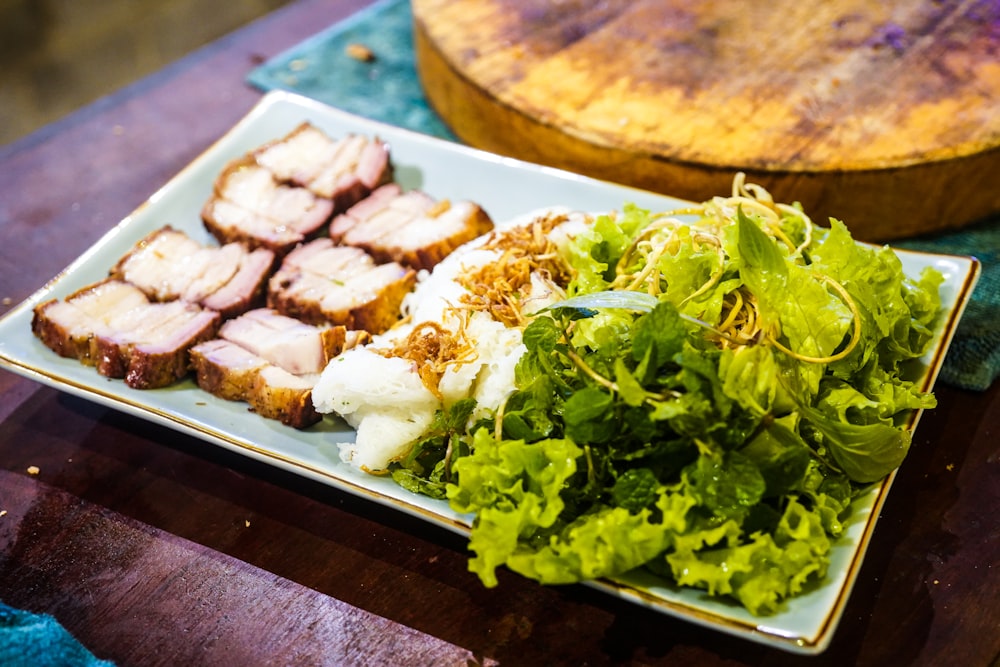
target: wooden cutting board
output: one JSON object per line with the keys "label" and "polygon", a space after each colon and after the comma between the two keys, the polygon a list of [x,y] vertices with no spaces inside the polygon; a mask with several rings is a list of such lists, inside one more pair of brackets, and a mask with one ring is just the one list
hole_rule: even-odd
{"label": "wooden cutting board", "polygon": [[817,223],[833,216],[845,221],[859,239],[884,240],[958,227],[1000,211],[1000,5],[990,0],[968,1],[775,0],[771,2],[654,0],[412,0],[418,71],[428,99],[462,141],[487,150],[697,201],[728,192],[737,169],[770,190],[777,201],[799,201]]}

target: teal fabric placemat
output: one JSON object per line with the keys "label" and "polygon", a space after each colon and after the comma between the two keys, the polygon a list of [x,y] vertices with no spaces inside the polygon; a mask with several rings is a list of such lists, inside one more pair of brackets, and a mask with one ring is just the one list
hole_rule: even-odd
{"label": "teal fabric placemat", "polygon": [[[352,113],[441,138],[455,140],[454,136],[428,105],[417,77],[414,59],[411,10],[409,0],[382,0],[344,21],[329,27],[253,70],[248,77],[249,83],[263,90],[281,89],[307,96]],[[1000,222],[999,218],[957,232],[905,240],[892,245],[922,251],[977,256],[984,267],[979,284],[959,326],[940,376],[942,382],[967,389],[984,390],[1000,375]],[[374,55],[370,62],[348,55],[350,45],[361,45]]]}
{"label": "teal fabric placemat", "polygon": [[114,663],[97,658],[74,638],[52,615],[41,613],[35,613],[11,607],[0,601],[0,665],[7,667],[114,667]]}
{"label": "teal fabric placemat", "polygon": [[[415,68],[411,11],[409,0],[382,0],[293,47],[252,71],[248,77],[249,83],[263,90],[279,89],[299,93],[354,114],[448,140],[456,138],[426,102]],[[368,62],[348,54],[348,46],[361,45],[373,55]]]}
{"label": "teal fabric placemat", "polygon": [[963,388],[982,391],[988,388],[1000,374],[1000,218],[993,219],[958,231],[902,240],[891,244],[896,247],[926,252],[975,256],[982,263],[982,273],[958,327],[939,377],[943,382]]}

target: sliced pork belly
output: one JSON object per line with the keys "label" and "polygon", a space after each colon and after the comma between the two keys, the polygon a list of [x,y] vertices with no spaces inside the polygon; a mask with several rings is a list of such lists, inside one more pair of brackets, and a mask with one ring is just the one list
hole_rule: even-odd
{"label": "sliced pork belly", "polygon": [[392,180],[392,169],[388,148],[384,142],[353,133],[336,141],[307,121],[281,139],[261,147],[254,154],[257,163],[271,171],[279,181],[292,183],[309,189],[318,196],[332,201],[337,211],[342,211],[366,197],[373,189]]}
{"label": "sliced pork belly", "polygon": [[62,301],[51,301],[36,307],[33,318],[32,329],[42,342],[62,356],[76,358],[86,364],[96,366],[99,373],[108,377],[123,378],[129,386],[141,389],[164,387],[188,373],[188,350],[193,345],[213,337],[218,327],[219,314],[188,302],[150,303],[143,292],[131,284],[110,279],[83,289]]}
{"label": "sliced pork belly", "polygon": [[186,300],[220,312],[224,319],[235,316],[255,306],[262,305],[268,277],[275,260],[274,253],[262,248],[250,252],[242,243],[230,243],[220,247],[204,246],[180,231],[167,226],[151,234],[137,244],[134,249],[124,256],[111,271],[111,276],[134,284],[155,301]]}
{"label": "sliced pork belly", "polygon": [[336,280],[343,275],[367,270],[374,266],[374,260],[361,248],[338,246],[329,239],[321,238],[300,246],[286,256],[279,269],[271,279],[269,289],[273,289],[275,282],[281,282],[281,277],[288,275],[293,277],[299,273],[308,273],[331,280]]}
{"label": "sliced pork belly", "polygon": [[77,359],[88,365],[96,365],[97,351],[95,345],[95,333],[106,329],[115,317],[143,307],[149,303],[145,294],[133,285],[116,280],[107,280],[84,288],[62,300],[50,300],[35,307],[32,322],[32,331],[45,345],[63,357]]}
{"label": "sliced pork belly", "polygon": [[377,333],[385,331],[398,321],[402,300],[415,284],[415,272],[396,263],[378,264],[369,271],[348,277],[325,294],[319,302],[321,312],[328,321],[344,324],[352,328]]}
{"label": "sliced pork belly", "polygon": [[317,423],[322,417],[312,406],[311,394],[315,376],[301,377],[290,373],[230,341],[216,339],[199,344],[191,349],[191,361],[199,387],[223,399],[247,402],[253,411],[266,418],[276,419],[289,426],[301,429]]}
{"label": "sliced pork belly", "polygon": [[225,323],[219,330],[220,338],[202,343],[191,349],[191,364],[200,388],[224,399],[246,401],[257,414],[297,428],[304,428],[317,422],[321,417],[312,406],[311,389],[329,361],[346,349],[368,342],[367,334],[346,330],[344,326],[319,327],[306,324],[267,309],[256,309]]}
{"label": "sliced pork belly", "polygon": [[253,387],[256,376],[261,369],[269,365],[267,361],[233,342],[221,339],[214,339],[198,344],[190,349],[191,366],[195,371],[197,384],[204,390],[226,400],[244,400]]}
{"label": "sliced pork belly", "polygon": [[242,257],[239,269],[225,285],[201,300],[201,304],[205,307],[219,312],[224,319],[243,313],[254,307],[262,305],[266,299],[266,286],[275,262],[274,253],[267,249],[259,248]]}
{"label": "sliced pork belly", "polygon": [[395,184],[389,184],[379,189],[368,199],[349,209],[346,213],[336,217],[330,228],[329,236],[342,244],[363,247],[371,252],[370,247],[380,239],[393,233],[433,209],[436,203],[433,198],[419,190],[404,192]]}
{"label": "sliced pork belly", "polygon": [[443,201],[432,211],[417,218],[393,234],[381,238],[378,243],[378,258],[391,258],[401,263],[420,269],[430,269],[461,245],[491,230],[494,226],[485,211],[472,202],[462,201],[450,203]]}
{"label": "sliced pork belly", "polygon": [[318,196],[306,188],[279,183],[268,169],[245,157],[230,163],[217,179],[213,194],[202,209],[202,218],[207,229],[222,243],[243,242],[252,248],[266,248],[281,256],[297,244],[315,235],[329,220],[334,210],[333,201]]}
{"label": "sliced pork belly", "polygon": [[379,262],[394,261],[418,269],[429,269],[459,246],[491,230],[493,225],[489,217],[478,205],[467,201],[451,202],[444,200],[439,202],[417,189],[404,193],[395,183],[378,188],[372,195],[332,221],[329,233],[330,237],[341,244],[363,248]]}
{"label": "sliced pork belly", "polygon": [[[390,183],[382,186],[373,191],[369,196],[348,209],[345,213],[335,216],[330,225],[329,236],[339,243],[348,232],[358,223],[373,217],[384,209],[390,206],[395,199],[402,195],[403,191],[400,185],[396,183]],[[433,206],[433,200],[429,199],[429,206]]]}
{"label": "sliced pork belly", "polygon": [[95,336],[98,353],[97,371],[108,377],[123,377],[127,385],[139,389],[147,389],[164,387],[185,376],[189,370],[189,349],[199,342],[213,338],[218,327],[219,314],[184,301],[174,301],[166,303],[153,303],[114,319],[107,330]]}
{"label": "sliced pork belly", "polygon": [[219,331],[219,337],[239,345],[254,354],[296,375],[321,372],[328,362],[345,348],[348,338],[348,331],[344,326],[324,327],[314,326],[265,308],[250,311],[239,317],[224,323]]}
{"label": "sliced pork belly", "polygon": [[309,323],[332,323],[372,333],[381,333],[398,321],[400,305],[404,296],[414,287],[416,272],[393,262],[379,265],[362,249],[335,245],[331,239],[321,238],[297,248],[287,256],[276,274],[271,278],[268,290],[268,306],[278,311]]}

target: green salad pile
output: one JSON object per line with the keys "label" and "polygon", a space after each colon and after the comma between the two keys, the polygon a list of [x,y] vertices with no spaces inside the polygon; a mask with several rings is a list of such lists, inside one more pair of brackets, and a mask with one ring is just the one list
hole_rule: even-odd
{"label": "green salad pile", "polygon": [[524,353],[516,368],[516,388],[491,417],[471,424],[472,400],[459,401],[437,416],[434,427],[393,470],[393,478],[411,490],[447,499],[455,511],[473,514],[470,567],[487,586],[497,585],[496,568],[503,566],[544,583],[571,583],[646,568],[670,582],[734,599],[758,616],[776,612],[784,599],[825,576],[832,543],[841,535],[852,499],[900,465],[911,443],[906,424],[914,409],[934,407],[934,398],[911,381],[932,338],[942,277],[931,269],[916,277],[906,276],[893,250],[857,244],[842,223],[832,219],[828,229],[814,225],[798,206],[775,204],[765,191],[737,182],[732,195],[661,215],[627,205],[622,212],[598,217],[563,250],[572,278],[565,299],[532,318],[523,330]]}

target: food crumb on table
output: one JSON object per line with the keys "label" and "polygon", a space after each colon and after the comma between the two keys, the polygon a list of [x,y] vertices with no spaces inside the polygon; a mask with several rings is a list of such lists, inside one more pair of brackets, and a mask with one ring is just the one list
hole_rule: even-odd
{"label": "food crumb on table", "polygon": [[375,60],[375,53],[368,47],[359,43],[351,43],[344,48],[347,55],[357,60],[364,62],[371,62]]}

